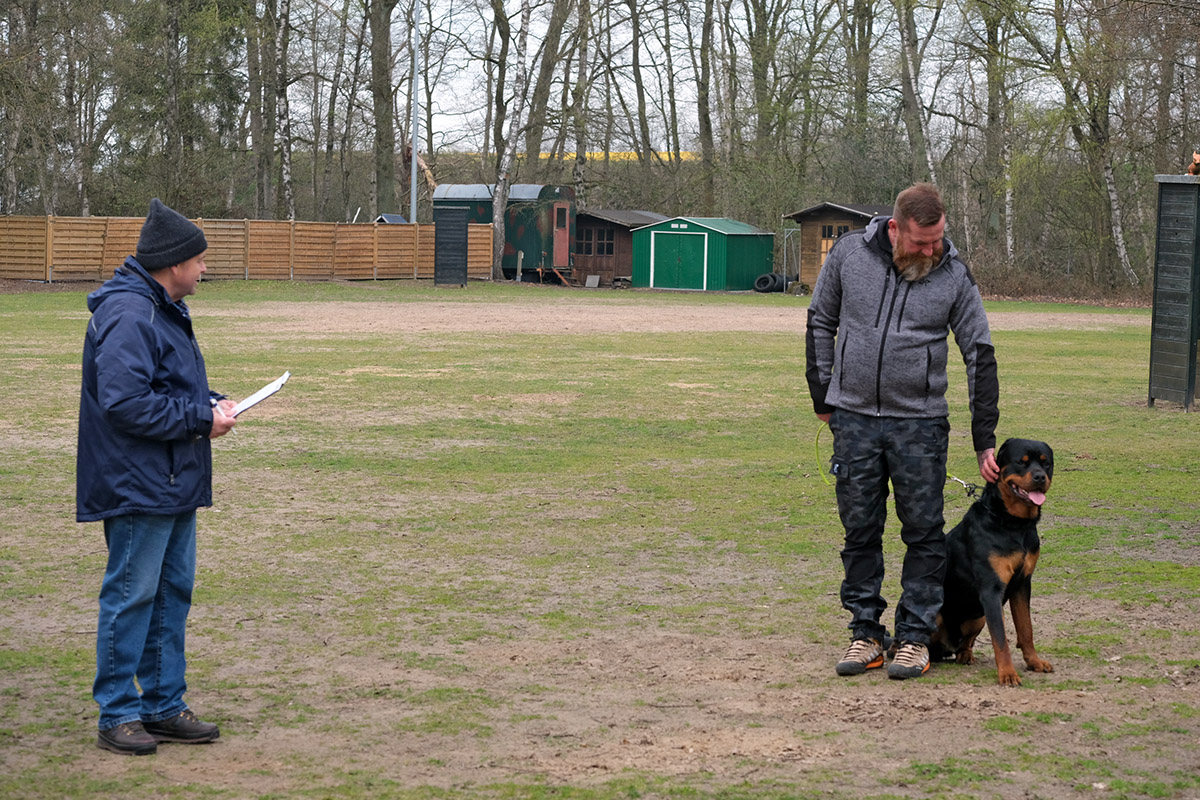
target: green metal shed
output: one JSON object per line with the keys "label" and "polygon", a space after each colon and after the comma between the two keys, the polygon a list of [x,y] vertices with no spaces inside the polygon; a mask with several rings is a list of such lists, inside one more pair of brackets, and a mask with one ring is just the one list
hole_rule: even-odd
{"label": "green metal shed", "polygon": [[774,234],[741,222],[725,218],[702,218],[676,217],[633,230],[633,253],[632,282],[635,287],[728,291],[753,289],[756,277],[773,271]]}

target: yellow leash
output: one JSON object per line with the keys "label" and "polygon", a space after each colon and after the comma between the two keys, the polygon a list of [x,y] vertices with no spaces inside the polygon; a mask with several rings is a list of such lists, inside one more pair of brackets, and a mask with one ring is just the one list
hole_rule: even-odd
{"label": "yellow leash", "polygon": [[821,461],[819,449],[819,439],[822,430],[828,426],[824,421],[817,431],[814,440],[814,454],[816,467],[823,480],[826,485],[832,485],[824,470],[821,465]]}

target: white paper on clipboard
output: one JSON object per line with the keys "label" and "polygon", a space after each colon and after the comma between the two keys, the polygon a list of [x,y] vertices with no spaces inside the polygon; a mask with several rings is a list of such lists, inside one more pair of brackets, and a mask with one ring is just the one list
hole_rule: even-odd
{"label": "white paper on clipboard", "polygon": [[277,379],[269,383],[253,394],[239,402],[233,410],[232,415],[235,417],[244,411],[256,405],[263,400],[272,395],[280,390],[290,377],[290,371],[286,371],[283,375]]}

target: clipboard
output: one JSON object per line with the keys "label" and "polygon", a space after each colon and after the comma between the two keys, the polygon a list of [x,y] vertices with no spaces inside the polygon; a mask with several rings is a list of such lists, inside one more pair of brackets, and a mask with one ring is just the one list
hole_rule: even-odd
{"label": "clipboard", "polygon": [[277,379],[269,383],[253,394],[239,402],[232,411],[232,416],[236,417],[241,413],[251,408],[280,390],[290,377],[290,371],[286,371],[283,375]]}

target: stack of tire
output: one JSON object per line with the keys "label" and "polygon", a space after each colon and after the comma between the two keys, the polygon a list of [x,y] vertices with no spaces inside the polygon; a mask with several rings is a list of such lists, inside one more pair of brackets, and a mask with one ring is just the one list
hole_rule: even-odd
{"label": "stack of tire", "polygon": [[786,280],[782,274],[774,273],[767,273],[758,277],[755,281],[754,286],[754,291],[762,293],[781,292],[785,290],[786,286]]}

